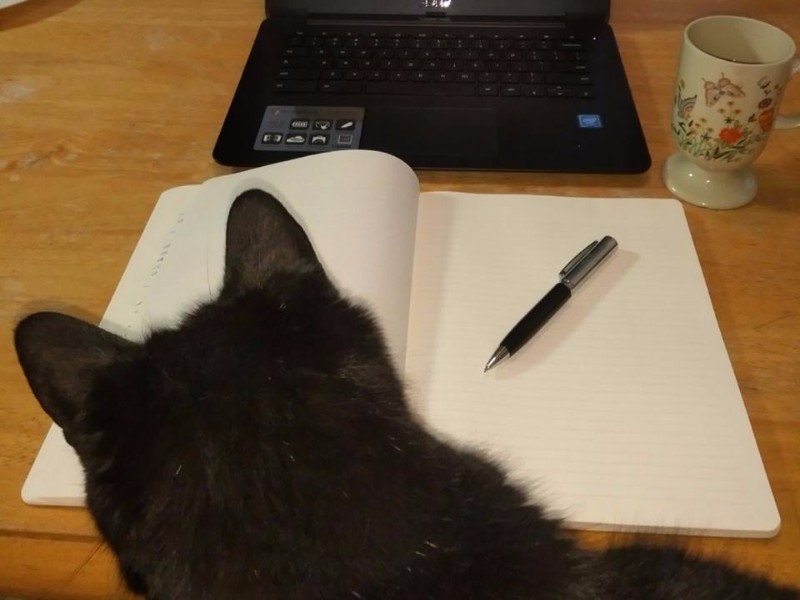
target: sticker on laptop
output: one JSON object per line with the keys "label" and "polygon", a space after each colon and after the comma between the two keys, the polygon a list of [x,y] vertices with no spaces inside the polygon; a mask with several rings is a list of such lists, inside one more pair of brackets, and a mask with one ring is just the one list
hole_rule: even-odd
{"label": "sticker on laptop", "polygon": [[602,128],[603,126],[602,121],[600,115],[596,114],[581,114],[577,115],[579,126],[582,128]]}
{"label": "sticker on laptop", "polygon": [[267,151],[296,152],[319,152],[359,147],[362,130],[364,114],[364,107],[280,106],[267,106],[254,145],[254,150]]}

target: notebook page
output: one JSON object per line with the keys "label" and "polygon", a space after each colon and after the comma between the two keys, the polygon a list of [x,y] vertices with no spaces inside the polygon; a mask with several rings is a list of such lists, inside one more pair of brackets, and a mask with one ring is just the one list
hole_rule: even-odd
{"label": "notebook page", "polygon": [[[199,186],[186,186],[165,191],[157,203],[100,324],[102,328],[137,342],[154,328],[172,326],[195,307],[214,298],[221,287],[224,270],[225,231],[229,207],[238,194],[255,186],[274,194],[304,226],[329,276],[345,293],[371,307],[379,317],[398,365],[404,361],[419,186],[413,171],[398,159],[378,152],[355,150],[322,154],[212,179]],[[28,504],[83,505],[83,471],[72,448],[67,444],[59,427],[53,424],[23,486],[22,499]]]}
{"label": "notebook page", "polygon": [[[374,151],[350,150],[322,154],[259,168],[206,181],[199,193],[198,201],[225,215],[203,219],[212,225],[207,236],[207,260],[202,266],[208,272],[198,272],[188,277],[196,286],[201,280],[211,279],[210,287],[197,290],[198,297],[204,298],[221,284],[224,267],[225,224],[227,208],[240,193],[254,187],[270,192],[279,199],[308,234],[317,255],[331,280],[346,296],[367,306],[377,315],[386,335],[390,350],[398,365],[402,365],[405,355],[419,188],[418,180],[411,169],[396,157]],[[168,277],[157,293],[168,299],[186,287],[174,285]],[[154,306],[172,304],[153,301]],[[179,264],[175,270],[185,270],[185,265]],[[189,231],[201,230],[199,223]]]}
{"label": "notebook page", "polygon": [[[683,531],[699,534],[766,536],[776,533],[780,521],[744,406],[718,327],[681,205],[675,200],[497,196],[435,193],[421,195],[406,369],[413,404],[427,422],[447,437],[475,444],[506,463],[520,480],[571,526],[583,528]],[[583,247],[607,234],[617,238],[619,250],[580,286],[559,313],[516,355],[484,374],[483,366],[504,335],[557,281],[558,271]]]}

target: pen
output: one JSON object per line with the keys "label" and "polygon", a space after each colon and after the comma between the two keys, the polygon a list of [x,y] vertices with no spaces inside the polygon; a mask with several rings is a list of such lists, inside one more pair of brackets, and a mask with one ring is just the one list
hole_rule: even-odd
{"label": "pen", "polygon": [[569,262],[559,273],[559,282],[519,321],[503,339],[484,367],[484,373],[507,357],[512,356],[531,338],[538,332],[541,328],[566,302],[571,296],[573,290],[617,248],[617,242],[612,236],[605,236],[601,240],[592,242]]}

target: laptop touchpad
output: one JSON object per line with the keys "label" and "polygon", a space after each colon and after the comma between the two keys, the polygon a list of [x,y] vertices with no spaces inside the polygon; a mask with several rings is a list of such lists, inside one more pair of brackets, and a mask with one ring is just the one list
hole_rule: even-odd
{"label": "laptop touchpad", "polygon": [[494,110],[490,108],[441,108],[419,107],[370,107],[366,114],[362,146],[405,155],[432,156],[461,156],[465,157],[494,156],[497,152],[497,136]]}

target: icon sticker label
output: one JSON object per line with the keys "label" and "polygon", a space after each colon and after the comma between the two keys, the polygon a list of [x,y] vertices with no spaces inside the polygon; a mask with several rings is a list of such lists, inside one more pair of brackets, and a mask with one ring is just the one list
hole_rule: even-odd
{"label": "icon sticker label", "polygon": [[582,128],[602,128],[603,126],[602,121],[600,115],[596,114],[577,114],[579,126]]}
{"label": "icon sticker label", "polygon": [[277,106],[270,105],[266,109],[254,145],[255,150],[275,152],[313,153],[350,148],[358,148],[361,138],[365,111],[363,107]]}

